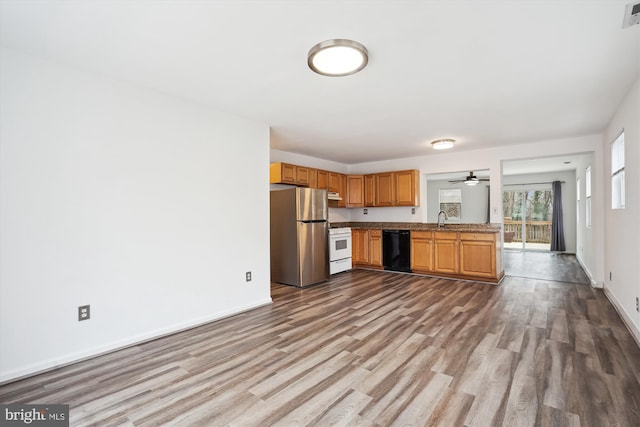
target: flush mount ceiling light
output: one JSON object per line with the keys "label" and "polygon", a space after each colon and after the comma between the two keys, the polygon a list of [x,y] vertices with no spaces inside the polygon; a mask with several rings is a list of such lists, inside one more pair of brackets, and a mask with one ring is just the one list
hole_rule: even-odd
{"label": "flush mount ceiling light", "polygon": [[441,140],[432,141],[431,144],[434,149],[440,150],[452,148],[454,145],[455,140],[451,139],[439,139]]}
{"label": "flush mount ceiling light", "polygon": [[366,48],[360,43],[346,39],[330,39],[317,44],[311,48],[308,54],[308,66],[316,73],[327,76],[346,76],[356,73],[364,68],[368,62],[368,53]]}

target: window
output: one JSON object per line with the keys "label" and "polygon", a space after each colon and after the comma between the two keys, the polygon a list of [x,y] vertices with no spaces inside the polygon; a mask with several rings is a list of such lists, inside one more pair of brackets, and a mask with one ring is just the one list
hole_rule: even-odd
{"label": "window", "polygon": [[576,221],[578,225],[580,222],[580,201],[581,197],[580,184],[580,177],[577,177],[576,184]]}
{"label": "window", "polygon": [[445,212],[447,216],[448,220],[461,220],[461,206],[462,202],[461,189],[439,189],[439,198],[440,210]]}
{"label": "window", "polygon": [[612,209],[624,209],[625,205],[625,164],[624,141],[624,132],[622,132],[611,145],[611,185]]}
{"label": "window", "polygon": [[585,219],[586,227],[591,228],[591,168],[592,167],[588,166],[585,171]]}

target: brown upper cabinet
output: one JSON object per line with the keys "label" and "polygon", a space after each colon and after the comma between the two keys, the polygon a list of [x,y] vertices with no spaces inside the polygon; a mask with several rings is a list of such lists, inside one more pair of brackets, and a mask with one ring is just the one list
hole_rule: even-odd
{"label": "brown upper cabinet", "polygon": [[317,170],[312,168],[309,168],[309,182],[308,187],[311,188],[317,189],[318,188],[317,183]]}
{"label": "brown upper cabinet", "polygon": [[296,182],[298,185],[309,186],[310,184],[310,168],[306,167],[298,166],[295,167],[296,173]]}
{"label": "brown upper cabinet", "polygon": [[394,172],[395,198],[395,206],[419,206],[419,171],[415,170],[402,171]]}
{"label": "brown upper cabinet", "polygon": [[329,172],[328,190],[331,192],[340,192],[341,182],[340,184],[341,174],[333,172]]}
{"label": "brown upper cabinet", "polygon": [[364,177],[361,175],[347,175],[346,179],[347,185],[346,198],[347,196],[346,207],[364,207]]}
{"label": "brown upper cabinet", "polygon": [[406,171],[400,171],[375,174],[375,206],[419,206],[419,170],[408,170]]}
{"label": "brown upper cabinet", "polygon": [[272,163],[270,166],[270,183],[278,183],[291,184],[303,186],[309,186],[311,178],[311,168],[284,163]]}
{"label": "brown upper cabinet", "polygon": [[279,183],[296,184],[295,165],[288,164],[284,163],[272,163],[270,166],[270,183]]}
{"label": "brown upper cabinet", "polygon": [[347,176],[343,174],[332,172],[328,172],[328,192],[336,192],[341,198],[335,206],[340,207],[346,207],[347,203],[346,197],[347,187]]}
{"label": "brown upper cabinet", "polygon": [[379,173],[375,175],[375,195],[376,193],[375,202],[375,206],[395,206],[395,188],[394,177],[393,172],[388,172],[386,173]]}
{"label": "brown upper cabinet", "polygon": [[328,190],[339,194],[342,199],[332,206],[343,207],[373,207],[396,206],[419,206],[419,170],[397,171],[363,175],[348,175],[280,162],[270,164],[270,183],[288,184]]}
{"label": "brown upper cabinet", "polygon": [[338,174],[341,176],[339,177],[340,183],[339,190],[338,192],[341,197],[341,199],[338,203],[338,207],[347,207],[347,175],[342,174]]}
{"label": "brown upper cabinet", "polygon": [[316,170],[316,186],[313,188],[324,189],[328,189],[329,187],[329,172],[328,172],[324,170],[318,170],[320,169]]}
{"label": "brown upper cabinet", "polygon": [[371,174],[369,175],[364,175],[364,206],[371,207],[375,206],[375,197],[376,193],[375,188],[376,190],[375,181],[375,174]]}

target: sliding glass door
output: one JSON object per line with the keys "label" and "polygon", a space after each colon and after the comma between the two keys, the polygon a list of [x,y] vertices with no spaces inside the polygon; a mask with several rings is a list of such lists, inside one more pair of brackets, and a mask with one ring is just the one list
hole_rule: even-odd
{"label": "sliding glass door", "polygon": [[504,234],[505,248],[532,250],[550,250],[552,209],[552,190],[516,190],[516,191],[503,191]]}

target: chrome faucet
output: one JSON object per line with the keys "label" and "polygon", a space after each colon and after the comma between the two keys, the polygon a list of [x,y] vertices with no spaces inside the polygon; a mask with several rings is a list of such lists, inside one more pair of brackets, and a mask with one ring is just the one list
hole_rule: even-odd
{"label": "chrome faucet", "polygon": [[[444,211],[440,211],[438,214],[437,221],[437,227],[440,228],[444,226],[444,220],[447,220],[448,218],[445,212]],[[441,223],[441,213],[444,217],[444,218]]]}

